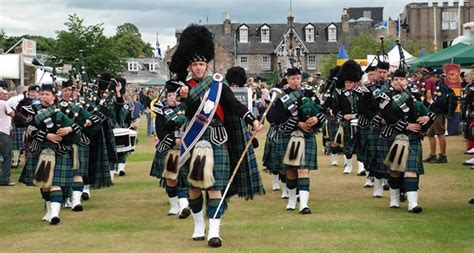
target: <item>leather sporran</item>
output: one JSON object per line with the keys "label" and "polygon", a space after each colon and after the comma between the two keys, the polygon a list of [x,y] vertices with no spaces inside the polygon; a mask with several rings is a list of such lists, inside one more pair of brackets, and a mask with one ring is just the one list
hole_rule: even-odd
{"label": "leather sporran", "polygon": [[195,187],[203,189],[206,189],[214,185],[215,179],[214,181],[213,172],[214,162],[213,151],[211,143],[205,140],[200,140],[195,146],[192,152],[192,155],[190,163],[190,169],[188,177],[188,181]]}
{"label": "leather sporran", "polygon": [[35,170],[33,178],[33,181],[35,185],[41,188],[47,188],[51,187],[53,179],[54,174],[55,162],[55,153],[52,149],[48,148],[41,151],[36,169]]}
{"label": "leather sporran", "polygon": [[284,164],[292,166],[300,166],[304,164],[305,142],[304,136],[303,132],[302,132],[298,130],[292,132],[284,157],[283,162]]}
{"label": "leather sporran", "polygon": [[384,165],[388,166],[392,171],[405,172],[407,165],[409,153],[409,136],[402,134],[396,135],[396,137],[384,161]]}
{"label": "leather sporran", "polygon": [[166,154],[164,160],[164,170],[162,176],[167,179],[176,180],[178,176],[179,172],[178,162],[180,154],[180,150],[178,149],[170,149]]}

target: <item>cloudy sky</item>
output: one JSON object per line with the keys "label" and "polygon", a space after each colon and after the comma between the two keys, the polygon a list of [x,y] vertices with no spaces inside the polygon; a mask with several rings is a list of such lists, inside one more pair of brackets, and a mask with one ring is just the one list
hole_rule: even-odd
{"label": "cloudy sky", "polygon": [[[285,23],[291,0],[40,0],[0,0],[0,28],[8,35],[18,35],[29,34],[56,37],[55,31],[65,29],[64,23],[67,19],[68,14],[76,13],[85,20],[86,26],[103,22],[107,36],[113,35],[117,26],[127,22],[135,24],[140,30],[144,40],[155,46],[156,34],[158,32],[162,51],[165,51],[168,45],[174,45],[176,41],[174,34],[176,28],[183,28],[190,23],[221,23],[225,12],[230,13],[232,20],[237,22],[254,23]],[[405,5],[411,2],[427,2],[418,0],[322,0],[293,0],[293,13],[296,22],[322,22],[339,21],[343,7],[384,7],[384,18],[397,17]]]}

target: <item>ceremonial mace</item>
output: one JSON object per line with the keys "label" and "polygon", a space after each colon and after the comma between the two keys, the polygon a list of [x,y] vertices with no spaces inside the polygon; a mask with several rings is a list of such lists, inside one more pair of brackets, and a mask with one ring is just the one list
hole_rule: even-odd
{"label": "ceremonial mace", "polygon": [[[243,152],[231,176],[223,194],[220,201],[218,207],[217,205],[217,209],[218,211],[221,207],[223,203],[233,181],[248,150],[252,144],[252,140],[256,137],[257,131],[254,131]],[[274,88],[270,91],[272,92],[270,102],[263,114],[259,122],[260,124],[261,125],[265,118],[266,118],[267,114],[276,100],[278,98],[282,95],[282,91],[278,88]],[[218,212],[216,211],[212,219],[216,219],[216,216]]]}

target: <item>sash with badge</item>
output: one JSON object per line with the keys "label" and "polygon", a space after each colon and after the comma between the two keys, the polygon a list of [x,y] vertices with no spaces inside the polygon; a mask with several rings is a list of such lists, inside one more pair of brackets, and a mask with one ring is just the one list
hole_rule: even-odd
{"label": "sash with badge", "polygon": [[213,171],[214,162],[212,144],[206,140],[199,140],[205,132],[209,125],[216,111],[221,96],[222,88],[222,83],[223,77],[219,74],[214,74],[211,81],[209,78],[197,85],[210,85],[209,89],[204,94],[201,100],[201,103],[196,113],[188,125],[183,135],[180,153],[180,158],[178,162],[178,167],[183,166],[190,157],[191,159],[188,180],[193,186],[203,189],[209,188],[214,184]]}

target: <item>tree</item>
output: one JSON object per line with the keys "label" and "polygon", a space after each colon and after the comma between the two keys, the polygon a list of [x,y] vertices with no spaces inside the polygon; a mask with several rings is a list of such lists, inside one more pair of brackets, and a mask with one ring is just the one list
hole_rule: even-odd
{"label": "tree", "polygon": [[117,27],[117,31],[116,35],[112,37],[114,44],[114,48],[119,54],[122,58],[135,58],[141,56],[142,54],[146,57],[154,57],[153,49],[150,43],[146,43],[142,40],[141,35],[138,29],[134,24],[129,23],[125,23]]}
{"label": "tree", "polygon": [[117,73],[123,71],[123,65],[119,54],[114,49],[114,45],[112,39],[108,38],[104,35],[104,31],[103,24],[97,24],[89,26],[85,26],[83,23],[84,20],[78,17],[77,14],[69,15],[68,21],[64,25],[68,28],[65,30],[57,31],[57,42],[54,48],[54,54],[58,59],[59,63],[65,63],[74,64],[75,59],[78,58],[79,50],[83,50],[84,60],[84,64],[88,75],[91,77],[95,76],[105,70],[109,70],[113,73]]}
{"label": "tree", "polygon": [[117,34],[126,33],[126,32],[129,33],[139,35],[137,36],[141,37],[139,30],[134,24],[130,23],[127,22],[117,27],[116,32]]}
{"label": "tree", "polygon": [[39,53],[48,54],[52,52],[56,42],[57,41],[53,38],[49,38],[41,36],[35,35],[10,36],[7,36],[4,32],[3,35],[0,32],[0,48],[3,48],[5,51],[12,47],[13,45],[23,38],[28,39],[30,39],[36,41],[36,47],[37,53]]}

